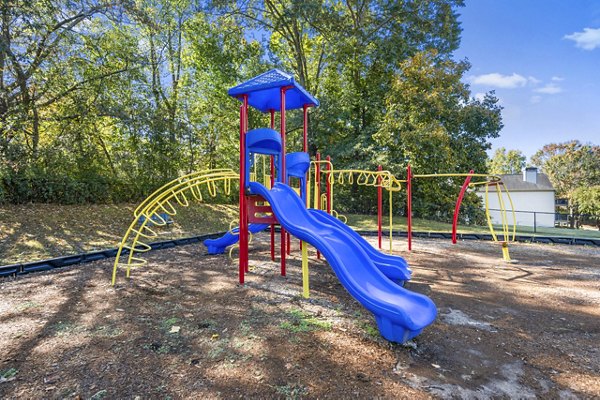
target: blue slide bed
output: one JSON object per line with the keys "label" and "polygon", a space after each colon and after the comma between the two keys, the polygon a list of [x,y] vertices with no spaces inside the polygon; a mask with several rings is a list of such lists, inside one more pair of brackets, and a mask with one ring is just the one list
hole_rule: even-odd
{"label": "blue slide bed", "polygon": [[363,237],[341,221],[324,211],[315,209],[309,209],[308,212],[318,220],[324,224],[334,226],[342,230],[360,244],[360,245],[374,263],[377,268],[388,278],[397,281],[405,281],[410,280],[412,273],[405,259],[399,256],[388,255],[378,250],[366,241]]}
{"label": "blue slide bed", "polygon": [[344,230],[333,224],[327,224],[318,219],[306,209],[302,201],[291,187],[277,182],[271,190],[256,182],[250,182],[250,188],[253,193],[261,195],[270,203],[274,213],[282,226],[293,235],[317,248],[326,258],[340,281],[350,294],[375,316],[381,334],[386,340],[402,343],[419,334],[423,329],[434,321],[437,311],[433,302],[426,296],[406,290],[387,278],[375,265],[361,244]]}
{"label": "blue slide bed", "polygon": [[[318,220],[327,225],[333,225],[343,230],[356,241],[358,242],[380,271],[391,280],[404,282],[410,280],[412,273],[405,260],[401,257],[388,255],[381,252],[374,248],[361,236],[345,224],[334,217],[321,210],[311,209],[307,211]],[[226,247],[230,246],[238,242],[239,238],[238,232],[239,228],[235,228],[232,233],[228,232],[220,238],[214,239],[207,239],[203,242],[207,249],[209,254],[221,254],[225,252]],[[259,232],[264,230],[270,225],[264,224],[249,224],[249,231],[253,233]]]}
{"label": "blue slide bed", "polygon": [[[221,254],[225,252],[225,248],[238,242],[239,238],[239,227],[233,228],[233,233],[229,231],[219,238],[215,239],[207,239],[203,242],[207,249],[209,254]],[[254,233],[265,230],[269,225],[267,224],[249,224],[249,232]]]}

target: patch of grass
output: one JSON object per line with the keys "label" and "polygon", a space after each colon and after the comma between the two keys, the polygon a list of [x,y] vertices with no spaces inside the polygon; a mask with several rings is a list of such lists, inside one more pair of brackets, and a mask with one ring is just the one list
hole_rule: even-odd
{"label": "patch of grass", "polygon": [[243,320],[240,324],[239,329],[241,334],[246,337],[250,336],[254,336],[252,334],[252,326],[251,326],[249,321],[245,320]]}
{"label": "patch of grass", "polygon": [[146,344],[142,346],[144,349],[153,351],[154,352],[160,354],[167,354],[171,352],[171,348],[170,344],[157,342],[157,343]]}
{"label": "patch of grass", "polygon": [[78,332],[79,331],[83,329],[74,324],[70,322],[66,321],[60,321],[53,325],[53,329],[56,335],[61,336],[69,335],[69,334]]}
{"label": "patch of grass", "polygon": [[208,351],[207,356],[211,359],[216,359],[226,355],[228,349],[229,341],[228,339],[225,339],[214,342],[214,347],[213,347]]}
{"label": "patch of grass", "polygon": [[28,309],[36,308],[42,306],[38,303],[33,301],[28,301],[23,303],[22,303],[17,306],[17,310],[20,312],[24,311]]}
{"label": "patch of grass", "polygon": [[280,328],[289,331],[293,333],[308,332],[319,330],[331,330],[332,326],[331,322],[320,320],[310,314],[304,312],[301,310],[295,309],[288,312],[288,321],[285,321],[280,324]]}
{"label": "patch of grass", "polygon": [[100,326],[96,328],[95,328],[93,332],[91,333],[95,336],[100,337],[106,337],[111,338],[119,336],[124,332],[121,328],[109,326]]}
{"label": "patch of grass", "polygon": [[290,384],[283,386],[276,386],[275,389],[278,394],[285,397],[287,399],[298,399],[304,396],[308,395],[308,388],[302,385],[296,384]]}
{"label": "patch of grass", "polygon": [[163,321],[161,325],[164,330],[170,330],[172,326],[173,326],[179,322],[179,318],[175,317],[173,317]]}
{"label": "patch of grass", "polygon": [[97,392],[89,398],[91,399],[89,400],[100,400],[106,397],[108,393],[106,389],[105,391],[104,389]]}
{"label": "patch of grass", "polygon": [[8,369],[0,372],[0,383],[11,380],[16,376],[19,371],[14,368],[10,368]]}
{"label": "patch of grass", "polygon": [[367,336],[376,339],[380,337],[380,334],[378,328],[371,323],[369,322],[363,321],[359,323],[359,327],[365,332]]}

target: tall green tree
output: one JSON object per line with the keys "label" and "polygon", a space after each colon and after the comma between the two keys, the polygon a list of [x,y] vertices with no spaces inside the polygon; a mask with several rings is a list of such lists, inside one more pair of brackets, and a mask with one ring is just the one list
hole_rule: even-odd
{"label": "tall green tree", "polygon": [[497,174],[518,174],[525,166],[526,158],[521,151],[512,149],[507,151],[504,147],[500,147],[495,151],[493,157],[487,161],[488,173]]}
{"label": "tall green tree", "polygon": [[574,205],[577,209],[577,212],[581,214],[587,214],[584,219],[585,220],[594,221],[598,229],[600,230],[600,185],[589,187],[580,187],[574,190],[572,194],[572,198]]}
{"label": "tall green tree", "polygon": [[[472,169],[478,172],[485,171],[486,149],[490,147],[488,139],[497,137],[502,126],[499,106],[495,97],[490,93],[481,101],[471,98],[468,87],[460,80],[469,66],[466,62],[456,62],[450,59],[440,59],[435,51],[425,51],[417,54],[399,65],[400,72],[386,98],[386,111],[382,126],[375,136],[380,146],[385,149],[381,162],[392,167],[400,175],[409,162],[415,174],[446,173],[465,173]],[[450,216],[461,178],[447,180],[419,180],[415,185],[415,207],[428,216],[441,213]],[[476,196],[468,196],[464,204],[477,203]]]}
{"label": "tall green tree", "polygon": [[600,185],[600,146],[589,143],[585,144],[577,140],[561,143],[553,143],[545,145],[532,156],[530,161],[532,165],[540,168],[542,172],[547,174],[558,195],[570,199],[574,191],[578,188]]}
{"label": "tall green tree", "polygon": [[[193,170],[236,165],[239,103],[225,94],[228,88],[274,66],[293,73],[301,84],[320,99],[321,107],[310,112],[309,151],[330,153],[337,167],[375,168],[379,163],[400,172],[409,158],[423,167],[448,163],[447,170],[479,169],[488,143],[500,123],[499,110],[491,93],[480,103],[469,98],[468,87],[458,84],[469,64],[451,60],[461,38],[457,12],[462,0],[397,1],[252,0],[197,2],[193,0],[49,0],[42,2],[0,0],[2,19],[0,59],[0,178],[12,201],[106,201],[141,196],[168,179]],[[288,151],[300,149],[301,113],[291,112],[288,121]],[[251,126],[267,125],[268,117],[251,111]],[[349,191],[338,191],[338,195],[359,198],[361,193],[355,186]],[[433,185],[431,191],[444,192]]]}
{"label": "tall green tree", "polygon": [[47,115],[52,114],[56,103],[76,93],[90,83],[100,81],[128,70],[127,60],[117,64],[108,65],[101,60],[95,60],[96,68],[87,70],[88,74],[83,73],[84,64],[95,62],[81,56],[85,53],[84,48],[101,39],[102,34],[111,27],[111,21],[119,19],[121,9],[118,2],[103,2],[54,0],[40,2],[4,0],[0,3],[1,24],[0,47],[0,146],[6,153],[10,145],[18,153],[10,159],[13,164],[36,162],[39,155],[42,125]]}

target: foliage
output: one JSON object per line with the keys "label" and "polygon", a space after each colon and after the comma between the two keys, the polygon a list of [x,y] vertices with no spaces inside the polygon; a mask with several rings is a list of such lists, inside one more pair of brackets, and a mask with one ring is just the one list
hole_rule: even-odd
{"label": "foliage", "polygon": [[583,144],[576,140],[568,142],[555,144],[556,143],[547,144],[532,156],[531,161],[532,165],[539,167],[548,176],[556,191],[558,196],[569,198],[571,200],[576,189],[580,188],[600,185],[600,146],[592,144]]}
{"label": "foliage", "polygon": [[600,185],[589,187],[580,187],[574,190],[572,194],[572,200],[579,214],[588,214],[588,216],[583,218],[585,223],[586,220],[594,220],[600,230]]}
{"label": "foliage", "polygon": [[[497,137],[502,126],[500,114],[501,110],[493,94],[489,94],[481,101],[469,97],[468,88],[460,79],[469,66],[466,62],[458,62],[448,59],[440,59],[437,51],[419,52],[400,64],[400,73],[394,81],[386,97],[386,111],[382,126],[375,137],[382,149],[383,163],[391,166],[393,172],[399,174],[410,163],[414,174],[449,173],[465,173],[470,170],[485,171],[486,149],[490,147],[487,139]],[[450,216],[463,178],[445,179],[415,179],[413,192],[414,206],[417,216],[432,216],[437,214],[444,218]],[[474,193],[468,193],[464,200],[465,205],[478,204],[479,200]]]}
{"label": "foliage", "polygon": [[492,158],[488,160],[487,164],[489,173],[494,174],[519,174],[525,166],[525,162],[526,158],[520,150],[507,150],[503,147],[499,147],[495,152]]}
{"label": "foliage", "polygon": [[[469,88],[460,81],[470,65],[451,58],[461,39],[456,10],[463,5],[461,0],[435,0],[412,2],[288,0],[213,0],[205,3],[188,0],[49,0],[42,2],[2,2],[0,66],[0,201],[77,203],[137,200],[178,175],[195,170],[235,166],[237,161],[239,103],[227,96],[227,89],[274,66],[293,73],[300,83],[321,101],[321,107],[310,111],[309,151],[330,153],[337,168],[375,168],[379,163],[401,176],[409,159],[417,172],[484,170],[485,151],[501,127],[500,109],[492,92],[482,102],[470,98]],[[429,212],[451,213],[459,180],[438,181],[420,183],[415,192]],[[336,198],[353,210],[372,210],[374,192],[354,186],[337,191]],[[301,112],[294,111],[288,117],[288,152],[301,149]],[[269,117],[250,112],[250,126],[265,126]],[[468,195],[464,202],[476,204],[476,198]]]}

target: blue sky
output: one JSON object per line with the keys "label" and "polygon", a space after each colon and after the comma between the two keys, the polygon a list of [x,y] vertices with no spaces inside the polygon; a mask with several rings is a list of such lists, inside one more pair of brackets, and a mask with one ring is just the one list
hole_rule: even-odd
{"label": "blue sky", "polygon": [[492,141],[492,151],[499,147],[521,150],[528,158],[545,144],[555,142],[564,142],[572,139],[600,144],[600,0],[466,0],[466,6],[458,10],[463,29],[461,46],[455,54],[457,59],[467,58],[472,65],[464,80],[470,84],[473,96],[480,96],[490,90],[494,90],[503,108],[503,119],[504,125],[499,138]]}

